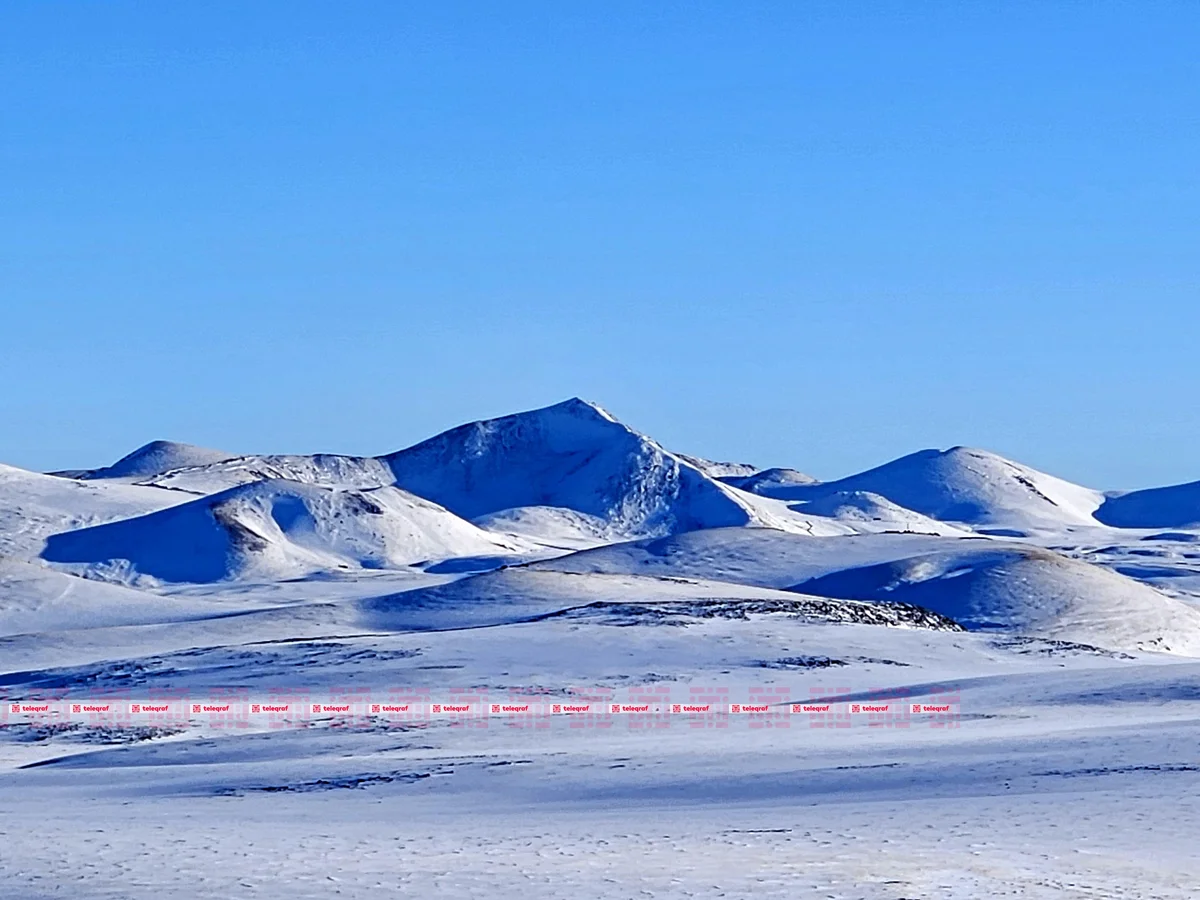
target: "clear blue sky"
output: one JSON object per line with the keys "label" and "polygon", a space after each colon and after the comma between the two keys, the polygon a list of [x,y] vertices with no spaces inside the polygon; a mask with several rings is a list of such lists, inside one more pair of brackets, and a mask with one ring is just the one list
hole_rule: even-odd
{"label": "clear blue sky", "polygon": [[160,436],[240,452],[388,452],[458,423],[584,395],[677,450],[838,476],[926,446],[980,445],[1094,487],[1134,487],[1200,478],[1200,52],[1200,3],[1068,2],[497,3],[53,3],[7,0],[0,18],[0,461],[38,469],[101,464]]}

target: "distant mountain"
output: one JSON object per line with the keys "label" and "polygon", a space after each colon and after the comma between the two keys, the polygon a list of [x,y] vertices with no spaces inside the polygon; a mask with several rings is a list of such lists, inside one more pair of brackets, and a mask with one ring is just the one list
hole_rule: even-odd
{"label": "distant mountain", "polygon": [[202,465],[192,465],[166,471],[143,482],[158,487],[202,495],[214,493],[238,486],[264,480],[287,480],[311,485],[350,487],[364,489],[386,486],[394,482],[390,470],[380,459],[332,454],[307,455],[253,455],[230,458]]}
{"label": "distant mountain", "polygon": [[893,503],[936,520],[982,526],[1006,526],[1019,529],[1096,523],[1092,515],[1104,500],[1103,494],[1042,473],[989,452],[957,446],[947,451],[922,450],[873,469],[835,481],[815,484],[759,483],[757,491],[766,496],[798,503],[792,509],[803,512],[806,504],[846,492],[866,492],[886,498]]}
{"label": "distant mountain", "polygon": [[[146,448],[129,456],[137,465],[123,463],[87,474],[90,479],[117,477],[140,484],[203,496],[266,480],[286,480],[309,485],[363,489],[395,485],[441,504],[497,533],[529,537],[552,547],[575,548],[617,539],[736,524],[756,524],[815,534],[843,533],[854,530],[823,518],[798,515],[781,502],[738,491],[716,477],[736,479],[756,470],[746,464],[713,462],[669,452],[658,443],[626,427],[598,406],[575,399],[546,408],[461,426],[405,450],[377,458],[331,454],[226,456],[215,451],[180,450],[155,454]],[[147,473],[141,477],[127,474],[139,469]],[[172,459],[185,465],[167,468]],[[219,458],[205,462],[205,452]]]}
{"label": "distant mountain", "polygon": [[818,483],[817,479],[796,470],[788,468],[770,468],[749,474],[726,476],[721,479],[727,483],[740,489],[765,496],[772,496],[781,488],[786,488],[798,485],[804,486]]}
{"label": "distant mountain", "polygon": [[237,487],[144,516],[54,535],[48,540],[42,557],[51,562],[83,564],[150,577],[167,582],[212,582],[235,578],[285,578],[323,569],[399,567],[433,560],[478,556],[501,557],[515,553],[520,548],[487,533],[433,503],[392,487],[369,490],[337,489],[271,479]]}
{"label": "distant mountain", "polygon": [[1183,484],[1108,495],[1094,516],[1109,526],[1127,528],[1159,528],[1200,527],[1200,481]]}
{"label": "distant mountain", "polygon": [[994,546],[1000,543],[987,538],[968,539],[916,534],[863,534],[815,537],[767,528],[740,527],[701,530],[651,539],[612,544],[530,564],[531,568],[586,574],[625,574],[690,579],[694,578],[772,588],[787,588],[798,582],[852,567],[870,565],[963,546]]}
{"label": "distant mountain", "polygon": [[729,482],[730,479],[743,479],[753,475],[759,471],[757,467],[746,463],[724,462],[718,462],[677,452],[674,455],[711,477]]}
{"label": "distant mountain", "polygon": [[127,478],[147,478],[184,467],[207,465],[231,458],[232,454],[186,444],[160,440],[156,440],[141,447],[109,466],[98,469],[51,473],[56,475],[89,480]]}
{"label": "distant mountain", "polygon": [[573,511],[605,524],[611,537],[671,533],[703,528],[748,524],[756,520],[751,506],[692,464],[631,429],[594,404],[574,399],[545,408],[460,426],[407,449],[381,458],[390,468],[397,486],[433,500],[469,520],[523,507],[555,507]]}

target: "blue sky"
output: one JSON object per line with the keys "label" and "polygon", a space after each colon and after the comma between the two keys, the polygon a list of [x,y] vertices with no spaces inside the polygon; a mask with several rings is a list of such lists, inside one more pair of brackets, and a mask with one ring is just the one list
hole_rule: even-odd
{"label": "blue sky", "polygon": [[977,445],[1095,487],[1135,487],[1200,478],[1200,356],[1200,55],[1195,52],[1200,6],[1193,3],[950,3],[428,4],[364,3],[50,4],[13,0],[0,8],[0,459],[36,469],[101,464],[160,436],[240,452],[387,452],[459,423],[584,395],[678,450],[838,476],[926,446]]}

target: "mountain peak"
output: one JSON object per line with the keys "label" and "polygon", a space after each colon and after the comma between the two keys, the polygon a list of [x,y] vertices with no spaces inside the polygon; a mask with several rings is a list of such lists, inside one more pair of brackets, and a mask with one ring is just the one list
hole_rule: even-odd
{"label": "mountain peak", "polygon": [[526,414],[531,414],[541,412],[560,411],[587,418],[599,418],[614,423],[618,421],[612,414],[594,402],[585,400],[579,397],[573,397],[566,400],[538,410],[534,410]]}
{"label": "mountain peak", "polygon": [[174,469],[209,464],[230,459],[234,455],[225,452],[167,440],[154,440],[140,447],[109,466],[83,473],[80,477],[91,479],[139,477],[153,477]]}
{"label": "mountain peak", "polygon": [[749,515],[724,487],[668,452],[652,440],[628,428],[601,407],[576,397],[551,406],[460,426],[381,459],[390,467],[398,486],[438,503],[469,520],[522,507],[552,507],[569,510],[609,523],[615,535],[668,533],[692,528],[746,523]]}

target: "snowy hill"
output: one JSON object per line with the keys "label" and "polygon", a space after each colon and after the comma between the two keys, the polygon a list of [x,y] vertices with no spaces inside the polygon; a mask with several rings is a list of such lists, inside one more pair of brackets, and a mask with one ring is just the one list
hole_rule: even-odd
{"label": "snowy hill", "polygon": [[562,617],[568,620],[617,620],[613,624],[682,624],[682,620],[711,618],[742,619],[752,615],[780,615],[812,621],[954,630],[958,627],[948,620],[903,602],[879,604],[830,598],[806,597],[790,592],[712,581],[619,574],[582,574],[516,566],[444,584],[366,600],[355,604],[365,617],[356,624],[374,631],[441,630],[478,627]]}
{"label": "snowy hill", "polygon": [[853,566],[869,565],[967,545],[996,543],[983,538],[965,539],[913,534],[878,534],[813,537],[764,528],[724,528],[690,532],[667,537],[608,545],[530,564],[530,568],[580,573],[631,574],[681,578],[695,578],[772,588],[786,588],[798,582]]}
{"label": "snowy hill", "polygon": [[89,480],[122,478],[127,479],[145,479],[179,468],[212,464],[231,458],[232,454],[182,443],[158,440],[146,444],[109,466],[97,469],[74,472],[57,472],[52,474]]}
{"label": "snowy hill", "polygon": [[812,538],[760,528],[708,530],[593,549],[531,564],[531,568],[569,572],[695,578],[793,590],[803,593],[842,599],[902,601],[935,611],[971,628],[997,628],[1014,633],[1089,644],[1117,650],[1157,650],[1200,655],[1200,610],[1172,598],[1149,586],[1109,570],[1034,547],[991,539],[897,534],[875,534]]}
{"label": "snowy hill", "polygon": [[1045,474],[986,451],[957,447],[945,451],[923,450],[847,478],[819,484],[759,484],[756,490],[766,496],[792,501],[811,502],[842,492],[867,492],[881,496],[902,507],[938,520],[986,526],[995,525],[1018,529],[1097,524],[1091,516],[1104,500],[1103,494]]}
{"label": "snowy hill", "polygon": [[240,577],[284,578],[322,569],[395,567],[450,557],[510,556],[520,548],[487,533],[430,502],[391,487],[369,490],[337,489],[273,480],[244,485],[153,514],[51,536],[42,555],[51,562],[84,564],[142,575],[169,582],[211,582]]}
{"label": "snowy hill", "polygon": [[0,811],[0,897],[130,898],[280,896],[630,897],[1097,898],[1195,899],[1196,804],[1184,802],[1200,771],[1200,661],[1200,579],[1195,484],[1106,497],[978,450],[925,451],[828,485],[788,469],[755,470],[671,452],[588,403],[574,402],[464,426],[390,456],[224,456],[179,445],[152,445],[81,481],[0,466]]}
{"label": "snowy hill", "polygon": [[0,558],[0,636],[37,632],[69,631],[76,632],[88,629],[144,624],[181,622],[218,614],[228,609],[224,604],[214,601],[163,597],[122,586],[82,578],[53,570],[43,564]]}
{"label": "snowy hill", "polygon": [[[150,590],[179,590],[165,585],[264,585],[333,572],[357,579],[376,569],[449,580],[510,564],[532,571],[599,576],[606,592],[623,583],[633,592],[646,590],[646,578],[680,578],[873,602],[895,598],[958,619],[965,625],[1126,648],[1194,649],[1192,610],[1147,583],[1187,599],[1192,569],[1176,548],[1147,544],[1153,536],[1102,525],[1149,529],[1191,525],[1197,484],[1106,497],[979,449],[923,450],[849,478],[822,484],[793,469],[764,469],[672,453],[595,405],[574,399],[541,409],[463,425],[388,456],[300,455],[231,456],[186,445],[155,441],[82,481],[0,467],[0,553],[53,563],[64,571]],[[45,571],[12,582],[31,595],[50,596]],[[1111,571],[1038,549],[1039,542],[1106,565]],[[67,594],[87,593],[77,578],[60,583]],[[475,590],[517,576],[475,582]]]}
{"label": "snowy hill", "polygon": [[36,558],[46,536],[55,532],[84,527],[159,510],[186,500],[186,496],[173,492],[118,483],[82,481],[38,473],[0,464],[0,553],[25,558]]}
{"label": "snowy hill", "polygon": [[1200,526],[1200,481],[1183,484],[1109,495],[1095,514],[1096,519],[1110,526],[1125,528],[1173,528]]}
{"label": "snowy hill", "polygon": [[701,528],[748,524],[754,520],[753,512],[727,488],[651,440],[627,428],[597,406],[575,399],[546,408],[464,425],[385,458],[399,487],[430,499],[469,519],[523,507],[556,507],[575,511],[607,524],[611,536],[664,534]]}
{"label": "snowy hill", "polygon": [[977,547],[945,551],[836,572],[795,584],[794,589],[803,593],[848,599],[901,601],[929,608],[973,629],[995,629],[1031,636],[1093,645],[1115,650],[1172,652],[1200,656],[1200,611],[1120,574],[1037,548]]}

